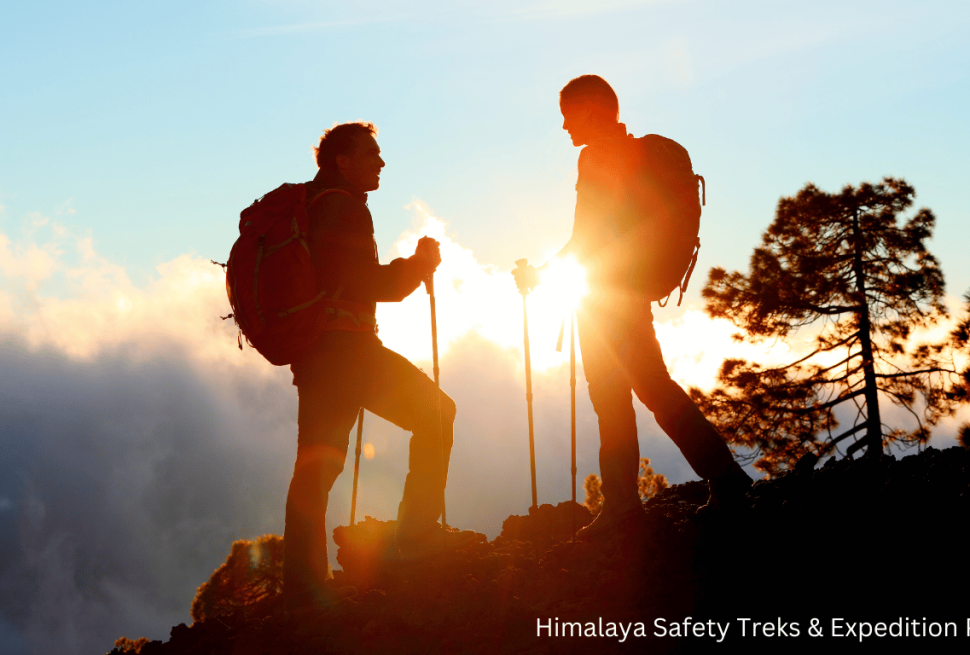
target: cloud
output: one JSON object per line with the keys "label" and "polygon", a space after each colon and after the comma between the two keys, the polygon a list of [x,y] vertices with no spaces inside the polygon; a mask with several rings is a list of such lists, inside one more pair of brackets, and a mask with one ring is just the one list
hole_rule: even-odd
{"label": "cloud", "polygon": [[32,243],[14,245],[6,235],[0,234],[0,272],[8,278],[21,281],[27,289],[32,291],[36,289],[39,283],[50,278],[56,268],[57,250],[49,246],[42,248]]}
{"label": "cloud", "polygon": [[[56,215],[71,215],[76,214],[76,210],[72,206],[73,202],[73,198],[69,198],[64,202],[59,205],[56,210]],[[43,223],[46,224],[46,219]]]}
{"label": "cloud", "polygon": [[18,629],[33,652],[105,652],[120,635],[164,637],[168,627],[185,619],[195,588],[221,562],[232,539],[282,529],[279,514],[291,461],[294,402],[284,385],[243,376],[233,378],[233,368],[223,367],[202,375],[185,364],[188,353],[172,344],[139,362],[122,349],[103,351],[97,359],[77,360],[47,348],[29,354],[25,344],[10,341],[0,346],[0,363],[5,373],[0,383],[0,450],[6,453],[0,466],[0,493],[11,505],[0,516],[0,559],[6,563],[0,573],[0,615]]}
{"label": "cloud", "polygon": [[[100,256],[93,247],[93,237],[75,235],[56,222],[35,223],[35,230],[16,244],[0,233],[0,272],[8,278],[0,290],[0,336],[18,338],[31,352],[48,347],[76,359],[91,360],[108,350],[123,348],[134,358],[148,358],[176,342],[189,351],[188,361],[206,365],[218,361],[249,367],[258,361],[251,355],[240,357],[235,345],[235,330],[230,321],[221,321],[219,315],[229,314],[222,269],[196,256],[184,255],[156,267],[157,275],[142,289],[130,281],[124,268]],[[49,240],[38,245],[35,240],[39,233]],[[255,366],[254,371],[267,371],[266,367]]]}

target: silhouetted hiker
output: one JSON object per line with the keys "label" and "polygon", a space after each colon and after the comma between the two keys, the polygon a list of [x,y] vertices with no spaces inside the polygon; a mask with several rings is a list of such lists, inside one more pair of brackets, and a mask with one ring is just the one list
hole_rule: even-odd
{"label": "silhouetted hiker", "polygon": [[333,304],[340,309],[305,356],[290,366],[299,395],[297,460],[286,504],[284,595],[287,610],[326,607],[346,592],[324,585],[329,575],[325,518],[329,491],[345,465],[350,431],[361,407],[411,432],[409,468],[399,509],[396,541],[402,560],[416,559],[439,554],[444,546],[456,546],[475,538],[475,534],[442,527],[437,518],[441,515],[456,409],[455,404],[428,376],[400,355],[384,347],[376,334],[375,303],[400,301],[413,292],[440,264],[438,242],[426,236],[419,240],[414,256],[379,264],[372,217],[366,204],[367,192],[378,189],[383,162],[372,123],[339,124],[323,134],[317,149],[318,174],[307,186],[309,248],[320,289],[332,290]]}
{"label": "silhouetted hiker", "polygon": [[[697,474],[710,482],[711,495],[707,509],[741,499],[752,482],[733,457],[725,442],[680,386],[670,378],[654,331],[650,294],[644,291],[650,280],[636,280],[635,270],[644,256],[642,231],[656,224],[644,208],[651,199],[635,173],[637,144],[620,121],[617,96],[607,82],[596,75],[584,75],[569,82],[560,92],[560,106],[564,119],[563,126],[576,146],[584,146],[578,162],[577,200],[572,237],[556,257],[572,254],[587,270],[590,293],[584,298],[577,315],[581,353],[592,405],[598,416],[601,444],[599,456],[604,504],[595,521],[578,533],[581,538],[594,538],[623,524],[634,525],[643,515],[638,491],[639,449],[631,390],[653,412],[658,424],[677,445]],[[531,266],[514,272],[520,290],[537,285],[537,269]],[[645,236],[663,251],[668,233],[658,228]]]}

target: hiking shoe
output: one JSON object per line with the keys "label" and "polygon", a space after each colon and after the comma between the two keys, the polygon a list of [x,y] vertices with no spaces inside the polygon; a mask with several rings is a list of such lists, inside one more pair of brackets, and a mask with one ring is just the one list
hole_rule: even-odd
{"label": "hiking shoe", "polygon": [[358,594],[358,590],[352,586],[338,586],[327,584],[320,592],[303,594],[296,598],[285,597],[285,612],[287,617],[300,619],[328,611],[344,600],[354,597]]}
{"label": "hiking shoe", "polygon": [[433,527],[414,534],[399,535],[397,542],[399,561],[410,562],[422,560],[448,552],[460,549],[473,543],[486,540],[485,536],[470,530],[459,530],[450,526],[443,527],[439,524],[435,523]]}
{"label": "hiking shoe", "polygon": [[706,518],[718,513],[740,509],[747,506],[746,494],[753,485],[753,481],[739,466],[729,472],[717,478],[709,480],[710,497],[706,503],[697,509],[697,517]]}
{"label": "hiking shoe", "polygon": [[609,512],[607,504],[597,515],[591,523],[577,531],[575,537],[577,541],[599,541],[619,533],[626,533],[632,531],[638,531],[645,527],[645,515],[641,504],[638,500],[636,504],[631,504],[619,510]]}

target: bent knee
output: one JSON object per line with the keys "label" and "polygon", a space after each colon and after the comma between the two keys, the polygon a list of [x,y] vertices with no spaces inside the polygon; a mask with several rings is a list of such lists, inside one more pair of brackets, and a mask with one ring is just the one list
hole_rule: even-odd
{"label": "bent knee", "polygon": [[444,424],[452,424],[455,422],[457,411],[457,406],[453,399],[443,392],[439,392],[439,397],[441,417],[441,422]]}
{"label": "bent knee", "polygon": [[683,411],[686,406],[693,404],[683,388],[668,376],[659,376],[645,384],[638,385],[634,390],[637,396],[651,412],[663,411],[677,413]]}

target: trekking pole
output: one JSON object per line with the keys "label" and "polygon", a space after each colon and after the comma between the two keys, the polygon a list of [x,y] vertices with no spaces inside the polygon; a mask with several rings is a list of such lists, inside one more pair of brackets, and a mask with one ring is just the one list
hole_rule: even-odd
{"label": "trekking pole", "polygon": [[[576,456],[576,382],[575,359],[575,314],[569,314],[570,326],[570,372],[571,416],[571,465],[572,487],[572,502],[576,504],[576,477],[577,473]],[[564,336],[566,317],[562,322],[557,342],[556,351],[561,353]],[[575,545],[575,514],[570,510],[572,539]]]}
{"label": "trekking pole", "polygon": [[442,527],[447,527],[444,493],[444,489],[446,485],[446,469],[441,420],[439,365],[436,320],[436,304],[434,292],[433,272],[426,278],[425,283],[430,302],[431,326],[433,357],[433,374],[436,387],[436,405],[439,428],[439,441],[443,482],[441,519]]}
{"label": "trekking pole", "polygon": [[353,484],[352,493],[352,504],[350,518],[350,526],[355,526],[355,514],[357,494],[358,484],[359,467],[361,452],[361,448],[363,429],[364,409],[362,406],[359,411],[357,422],[357,435]]}
{"label": "trekking pole", "polygon": [[[533,412],[533,401],[531,377],[531,362],[527,310],[527,297],[529,290],[527,288],[520,290],[523,298],[524,338],[525,369],[526,381],[526,395],[528,411],[528,422],[530,451],[532,506],[537,509],[536,469],[534,439]],[[528,265],[527,258],[516,261],[517,268],[523,269]]]}
{"label": "trekking pole", "polygon": [[[574,507],[576,504],[577,457],[576,450],[576,382],[575,321],[575,314],[571,312],[570,319],[570,377],[571,399],[571,464],[572,486],[572,500]],[[573,536],[573,542],[575,545],[575,512],[571,509],[570,514],[572,518],[571,528]]]}

